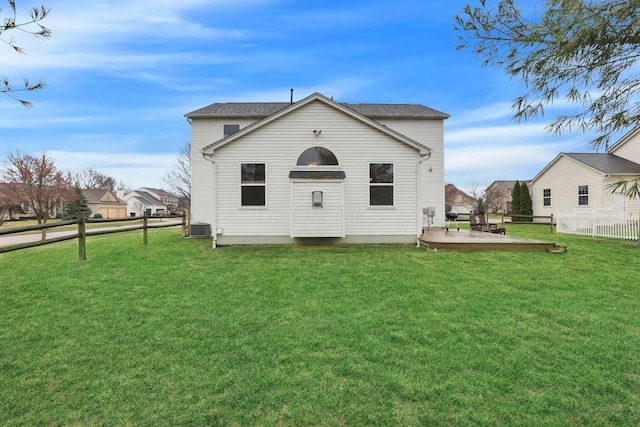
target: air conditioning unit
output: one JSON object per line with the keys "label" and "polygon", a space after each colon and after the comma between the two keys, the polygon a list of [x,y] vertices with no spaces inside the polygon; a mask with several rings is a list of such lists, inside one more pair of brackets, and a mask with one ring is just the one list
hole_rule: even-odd
{"label": "air conditioning unit", "polygon": [[207,223],[192,223],[190,226],[190,237],[197,238],[206,238],[211,237],[211,225]]}

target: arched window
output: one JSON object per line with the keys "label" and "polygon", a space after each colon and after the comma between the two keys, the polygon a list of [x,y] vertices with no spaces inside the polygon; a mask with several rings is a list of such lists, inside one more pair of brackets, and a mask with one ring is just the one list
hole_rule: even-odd
{"label": "arched window", "polygon": [[301,154],[297,160],[296,165],[299,166],[335,166],[339,165],[336,156],[329,150],[323,147],[316,146],[310,148],[306,150]]}

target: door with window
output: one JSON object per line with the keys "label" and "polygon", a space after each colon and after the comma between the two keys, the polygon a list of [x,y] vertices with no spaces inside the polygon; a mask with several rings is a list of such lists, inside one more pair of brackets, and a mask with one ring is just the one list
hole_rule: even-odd
{"label": "door with window", "polygon": [[314,146],[306,149],[299,155],[294,169],[290,172],[292,201],[291,230],[291,237],[345,237],[344,216],[344,196],[343,183],[345,176],[334,153],[326,147]]}

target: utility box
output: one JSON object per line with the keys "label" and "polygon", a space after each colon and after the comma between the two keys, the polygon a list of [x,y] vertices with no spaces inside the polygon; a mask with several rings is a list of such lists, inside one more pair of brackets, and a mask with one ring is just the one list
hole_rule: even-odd
{"label": "utility box", "polygon": [[211,237],[211,224],[205,223],[191,223],[190,226],[190,237],[197,238],[207,238]]}

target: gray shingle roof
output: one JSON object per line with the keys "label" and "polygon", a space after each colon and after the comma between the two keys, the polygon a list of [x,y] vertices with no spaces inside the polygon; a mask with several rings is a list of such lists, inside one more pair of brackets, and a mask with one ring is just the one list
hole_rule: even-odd
{"label": "gray shingle roof", "polygon": [[635,174],[640,173],[640,164],[631,161],[613,154],[601,153],[563,153],[563,154],[599,171],[608,174]]}
{"label": "gray shingle roof", "polygon": [[[275,113],[287,107],[292,104],[286,102],[257,102],[253,103],[215,103],[186,114],[185,117],[191,118],[198,117],[239,118],[263,118]],[[437,119],[446,119],[450,115],[419,104],[354,104],[342,103],[341,105],[351,109],[360,114],[372,119],[387,118],[414,118]]]}

